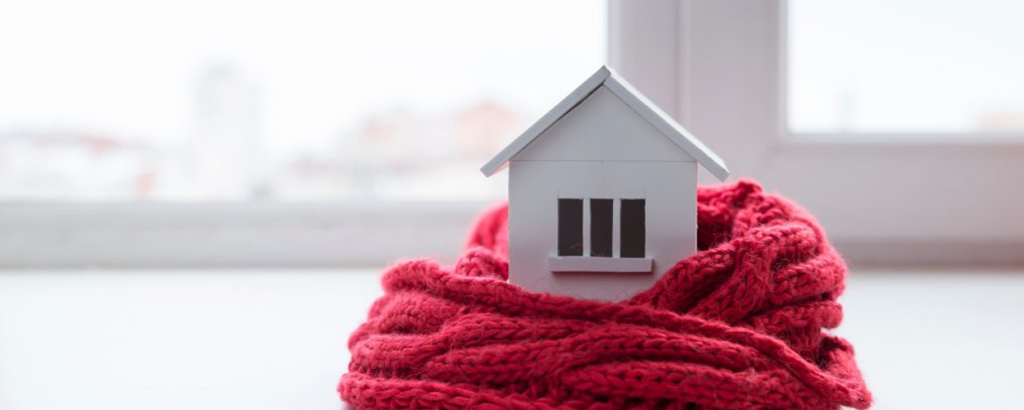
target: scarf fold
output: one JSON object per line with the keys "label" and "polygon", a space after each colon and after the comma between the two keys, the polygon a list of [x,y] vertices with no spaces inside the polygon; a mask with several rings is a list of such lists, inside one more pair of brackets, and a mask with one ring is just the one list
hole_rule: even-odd
{"label": "scarf fold", "polygon": [[381,280],[386,294],[372,305],[367,321],[350,336],[351,362],[337,389],[342,399],[360,409],[833,409],[843,406],[868,409],[872,399],[856,366],[851,344],[822,330],[838,327],[843,313],[836,299],[843,290],[846,268],[815,220],[805,211],[781,197],[764,193],[755,182],[741,181],[731,185],[698,188],[698,253],[676,264],[654,286],[623,302],[610,303],[528,292],[508,282],[506,204],[485,212],[475,225],[465,253],[453,268],[428,260],[403,261],[388,269]]}

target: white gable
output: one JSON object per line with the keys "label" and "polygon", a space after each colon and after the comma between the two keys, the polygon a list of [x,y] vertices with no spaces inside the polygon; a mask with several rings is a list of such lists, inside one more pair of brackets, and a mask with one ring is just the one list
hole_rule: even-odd
{"label": "white gable", "polygon": [[590,96],[545,131],[542,136],[533,141],[513,156],[510,160],[639,161],[681,161],[692,162],[694,159],[633,110],[623,101],[605,87],[601,85]]}
{"label": "white gable", "polygon": [[[722,181],[730,174],[723,161],[700,141],[608,68],[602,66],[600,69],[483,167],[480,171],[489,176],[499,171],[511,160],[536,142],[542,134],[546,141],[550,136],[559,137],[577,133],[548,133],[579,107],[583,106],[596,95],[605,101],[598,101],[594,106],[609,106],[609,99],[605,97],[605,91],[613,95],[650,126],[656,130],[668,141],[691,158],[701,164]],[[596,147],[607,141],[592,141],[587,145],[583,140],[551,145],[554,152],[547,154],[541,152],[541,148],[531,148],[532,155],[562,155],[574,149],[586,151],[588,145]],[[623,130],[636,129],[632,116],[622,115],[616,118],[591,118],[578,118],[585,121],[601,121],[603,126],[608,127],[620,120],[628,123],[619,128]],[[608,137],[607,129],[594,126],[595,135]],[[654,161],[663,159],[648,156],[631,159]],[[654,151],[634,150],[633,154],[644,153],[654,155]],[[627,112],[616,108],[609,114],[616,115]],[[616,150],[612,147],[603,152],[608,153]],[[677,162],[686,157],[674,157]],[[609,161],[614,158],[602,158]]]}

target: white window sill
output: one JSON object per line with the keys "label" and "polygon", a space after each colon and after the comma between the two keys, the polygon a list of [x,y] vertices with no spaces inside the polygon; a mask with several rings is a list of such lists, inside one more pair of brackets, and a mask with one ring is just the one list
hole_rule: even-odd
{"label": "white window sill", "polygon": [[549,270],[553,272],[614,272],[647,273],[651,272],[653,263],[651,258],[632,258],[598,257],[570,256],[564,257],[554,256],[549,258],[548,263]]}
{"label": "white window sill", "polygon": [[455,261],[461,255],[466,233],[479,213],[491,205],[483,202],[440,202],[339,201],[319,203],[256,202],[232,203],[124,203],[0,204],[0,268],[45,268],[114,267],[118,268],[219,267],[302,267],[381,266],[399,259],[430,255],[447,262]]}
{"label": "white window sill", "polygon": [[[380,267],[366,270],[323,269],[189,270],[52,270],[0,271],[0,340],[4,377],[0,377],[1,408],[13,410],[43,410],[63,408],[133,410],[138,408],[208,410],[231,408],[269,410],[293,408],[335,410],[342,407],[334,389],[351,356],[344,342],[364,319],[375,298],[381,295]],[[1019,323],[1019,312],[1024,312],[1024,271],[944,271],[940,272],[856,271],[850,273],[842,300],[845,318],[837,332],[854,344],[858,362],[877,398],[885,398],[873,410],[924,408],[930,409],[1009,408],[1019,401],[1019,369],[1024,367],[1024,327],[1006,324]],[[957,371],[935,371],[935,357],[943,357],[943,366]],[[963,395],[941,396],[934,391],[964,391]],[[52,394],[58,385],[62,394]]]}

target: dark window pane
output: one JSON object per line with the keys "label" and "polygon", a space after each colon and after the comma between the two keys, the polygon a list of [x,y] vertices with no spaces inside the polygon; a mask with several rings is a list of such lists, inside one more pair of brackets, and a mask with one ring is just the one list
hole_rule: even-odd
{"label": "dark window pane", "polygon": [[591,256],[600,257],[611,257],[612,253],[613,233],[612,234],[613,218],[613,199],[590,199],[590,211]]}
{"label": "dark window pane", "polygon": [[561,256],[583,256],[583,199],[558,199],[558,254]]}
{"label": "dark window pane", "polygon": [[641,258],[645,257],[645,199],[623,199],[621,202],[621,257]]}

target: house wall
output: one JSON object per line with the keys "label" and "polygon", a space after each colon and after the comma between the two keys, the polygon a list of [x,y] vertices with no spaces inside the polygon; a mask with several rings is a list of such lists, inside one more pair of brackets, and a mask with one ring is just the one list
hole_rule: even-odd
{"label": "house wall", "polygon": [[604,86],[600,86],[581,103],[570,111],[511,159],[516,160],[571,160],[576,161],[587,160],[606,161],[610,160],[633,161],[695,161],[686,152],[669,139]]}
{"label": "house wall", "polygon": [[[513,160],[510,164],[509,210],[510,248],[510,281],[531,291],[563,294],[592,299],[621,300],[647,288],[678,261],[696,252],[696,184],[697,162],[687,161],[555,161]],[[653,273],[615,273],[593,272],[587,273],[549,272],[548,257],[557,256],[557,198],[646,198],[646,242],[647,256],[653,259]],[[585,253],[589,248],[589,237],[585,236]],[[618,252],[618,238],[614,251]]]}

